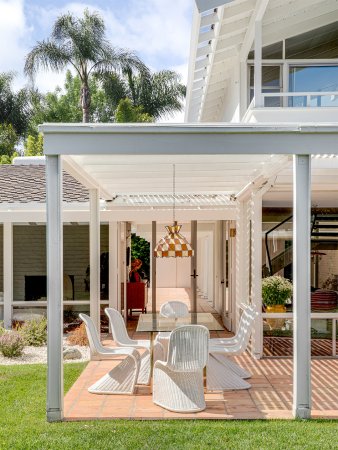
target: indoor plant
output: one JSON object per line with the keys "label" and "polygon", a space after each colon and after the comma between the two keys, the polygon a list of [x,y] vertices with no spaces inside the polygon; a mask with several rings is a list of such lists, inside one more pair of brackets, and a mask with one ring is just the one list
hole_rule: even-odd
{"label": "indoor plant", "polygon": [[[262,280],[262,298],[264,303],[266,307],[266,312],[277,313],[282,313],[287,311],[285,305],[290,298],[292,294],[293,287],[291,282],[287,279],[283,277],[279,276],[270,276]],[[272,328],[282,327],[284,324],[284,319],[268,319],[267,321]]]}

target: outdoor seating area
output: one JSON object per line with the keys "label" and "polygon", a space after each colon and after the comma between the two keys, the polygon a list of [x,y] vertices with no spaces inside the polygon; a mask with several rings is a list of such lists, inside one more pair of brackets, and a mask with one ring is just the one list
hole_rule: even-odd
{"label": "outdoor seating area", "polygon": [[[66,395],[64,401],[64,420],[69,421],[94,419],[143,419],[147,420],[172,419],[292,419],[292,359],[270,359],[256,360],[245,354],[234,358],[235,362],[252,374],[250,380],[251,388],[246,390],[209,392],[205,389],[204,394],[206,407],[204,411],[192,413],[172,412],[153,403],[151,386],[137,386],[134,395],[95,395],[88,392],[88,388],[98,379],[103,376],[120,362],[114,361],[91,361],[84,371]],[[312,386],[313,418],[338,418],[338,396],[337,361],[333,360],[313,360],[311,364],[313,382]],[[149,337],[148,334],[135,333],[132,337],[138,338]],[[219,337],[226,336],[225,332],[214,332],[210,335]],[[105,340],[104,345],[113,345],[112,340]]]}
{"label": "outdoor seating area", "polygon": [[[122,315],[112,308],[107,308],[106,313],[109,317],[112,335],[104,336],[101,347],[106,350],[98,352],[98,337],[87,316],[83,315],[90,338],[92,360],[66,395],[64,401],[65,420],[112,419],[144,419],[148,420],[169,419],[292,419],[292,359],[254,359],[246,349],[249,343],[252,325],[257,314],[250,308],[243,312],[237,334],[233,335],[221,326],[217,313],[202,299],[198,298],[199,312],[204,308],[212,312],[190,313],[188,295],[183,302],[175,301],[163,302],[163,291],[159,311],[155,314],[140,314],[137,321],[135,315],[126,328]],[[313,418],[338,418],[338,397],[337,360],[313,360],[311,364]],[[174,333],[160,331],[155,338],[155,331],[139,331],[153,325],[152,329],[167,328],[174,323]],[[202,321],[211,316],[210,331],[203,325],[181,325],[185,322]],[[168,296],[175,297],[175,290],[167,291]]]}

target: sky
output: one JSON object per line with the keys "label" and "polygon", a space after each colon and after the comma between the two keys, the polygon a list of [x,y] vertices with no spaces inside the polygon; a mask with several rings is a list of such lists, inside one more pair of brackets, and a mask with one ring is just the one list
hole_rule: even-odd
{"label": "sky", "polygon": [[[69,11],[80,16],[86,7],[92,11],[98,11],[104,18],[107,30],[107,36],[114,46],[126,48],[135,51],[152,70],[172,69],[182,74],[182,81],[186,83],[193,6],[194,0],[90,0],[83,2],[72,2],[61,0],[0,0],[0,72],[15,71],[16,75],[14,87],[19,88],[27,82],[23,74],[23,69],[25,57],[37,41],[48,38],[55,20],[58,16]],[[36,79],[36,85],[43,92],[53,90],[58,85],[63,86],[64,75],[50,72],[39,73]],[[183,114],[179,113],[167,121],[183,121]]]}

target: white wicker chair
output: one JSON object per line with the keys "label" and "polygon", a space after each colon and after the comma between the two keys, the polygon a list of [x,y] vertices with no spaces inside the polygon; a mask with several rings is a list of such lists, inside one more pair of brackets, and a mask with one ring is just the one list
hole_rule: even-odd
{"label": "white wicker chair", "polygon": [[[258,314],[252,307],[248,307],[243,313],[240,321],[238,333],[232,338],[226,339],[222,338],[218,339],[211,339],[209,349],[210,356],[209,365],[207,372],[207,388],[210,390],[218,390],[217,387],[227,389],[247,389],[251,386],[242,379],[245,378],[250,378],[251,374],[230,359],[228,357],[239,355],[246,351],[252,331],[254,321]],[[229,377],[233,380],[232,382]]]}
{"label": "white wicker chair", "polygon": [[[177,300],[172,300],[174,301],[169,301],[161,305],[160,311],[160,315],[164,317],[172,318],[176,318],[185,317],[189,315],[189,310],[187,305],[181,301]],[[159,332],[157,336],[156,341],[161,343],[164,351],[164,358],[165,360],[167,355],[170,332]]]}
{"label": "white wicker chair", "polygon": [[154,368],[153,391],[153,399],[154,403],[166,409],[176,412],[196,412],[204,410],[206,406],[204,397],[203,378],[203,370],[206,365],[208,358],[208,352],[209,332],[206,327],[199,325],[186,325],[178,328],[172,331],[169,341],[168,357],[166,362],[162,361],[156,361]]}
{"label": "white wicker chair", "polygon": [[91,360],[100,360],[117,359],[118,355],[124,357],[120,363],[95,383],[87,389],[89,392],[99,394],[134,394],[140,368],[141,358],[137,350],[132,348],[110,348],[104,347],[101,343],[95,326],[91,318],[85,314],[79,314],[81,320],[85,323],[90,349]]}
{"label": "white wicker chair", "polygon": [[[109,319],[113,338],[116,344],[120,347],[129,347],[137,349],[144,349],[144,350],[141,356],[141,363],[138,384],[149,384],[151,375],[150,366],[150,347],[151,345],[150,340],[135,340],[130,338],[127,331],[124,320],[120,312],[113,308],[106,308],[105,312]],[[155,342],[153,350],[153,360],[162,359],[164,355],[163,347],[159,342]]]}

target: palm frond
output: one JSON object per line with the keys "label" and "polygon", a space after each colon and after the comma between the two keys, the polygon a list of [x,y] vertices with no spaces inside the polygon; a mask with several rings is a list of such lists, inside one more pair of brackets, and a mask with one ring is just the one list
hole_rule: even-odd
{"label": "palm frond", "polygon": [[49,40],[38,42],[37,44],[31,51],[26,58],[24,69],[25,74],[31,77],[33,77],[40,69],[47,70],[49,69],[58,72],[64,70],[67,64],[71,62],[71,56],[69,50],[65,47],[60,47],[55,43]]}

